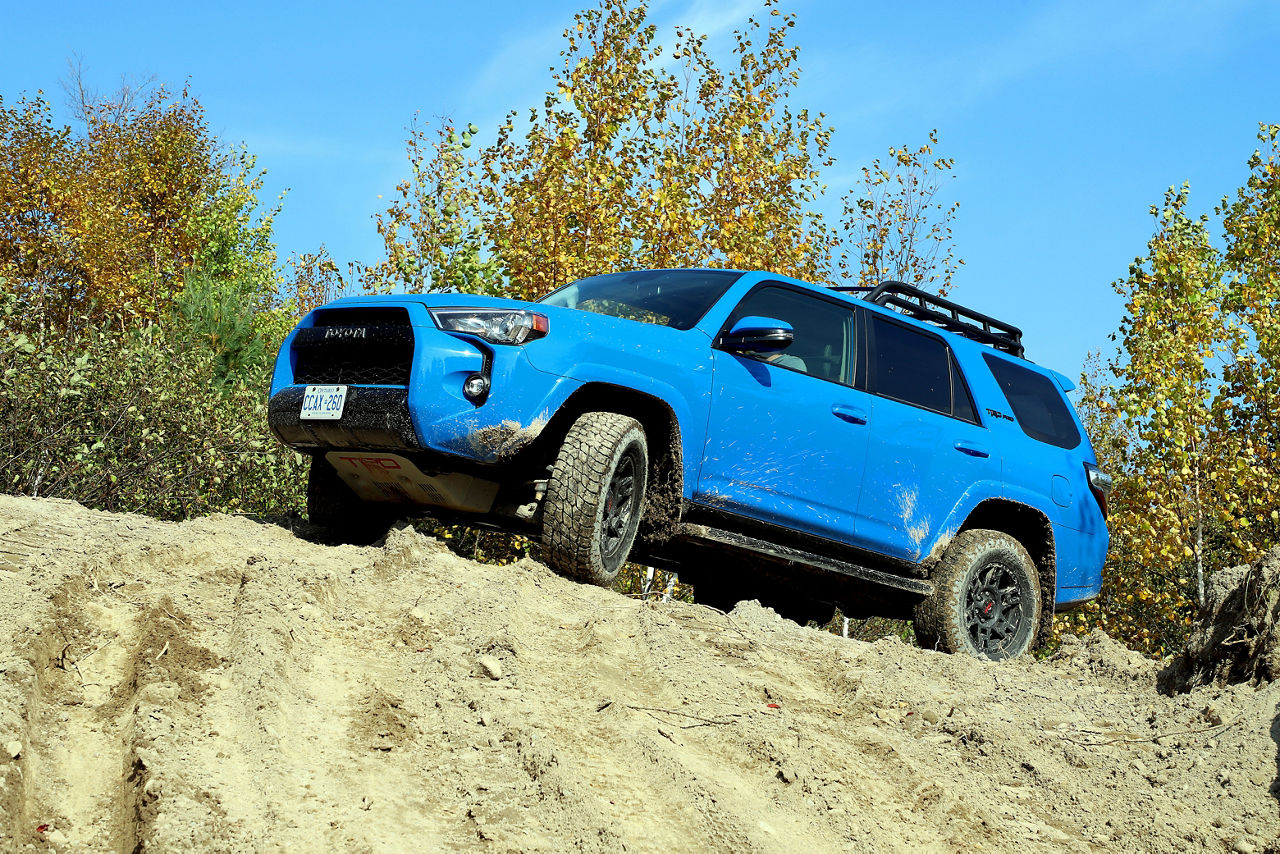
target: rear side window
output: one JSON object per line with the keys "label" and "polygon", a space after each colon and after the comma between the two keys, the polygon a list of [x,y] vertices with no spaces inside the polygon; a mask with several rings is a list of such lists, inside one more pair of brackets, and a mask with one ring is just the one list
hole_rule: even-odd
{"label": "rear side window", "polygon": [[1023,431],[1029,436],[1039,441],[1067,449],[1073,449],[1080,444],[1081,436],[1059,388],[1049,377],[1005,360],[984,354],[984,358],[1001,388]]}
{"label": "rear side window", "polygon": [[871,315],[874,353],[871,360],[871,391],[877,394],[945,414],[952,414],[952,367],[947,347],[942,341],[876,315]]}

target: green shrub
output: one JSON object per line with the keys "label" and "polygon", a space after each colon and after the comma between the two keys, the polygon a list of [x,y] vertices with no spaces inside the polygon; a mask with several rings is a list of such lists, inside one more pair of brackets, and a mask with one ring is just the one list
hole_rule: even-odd
{"label": "green shrub", "polygon": [[43,325],[41,312],[29,311],[14,294],[0,294],[0,490],[11,493],[72,499],[94,508],[176,520],[214,511],[276,514],[301,508],[306,467],[300,457],[279,444],[266,430],[266,410],[269,363],[265,360],[235,373],[222,355],[196,343],[188,333],[151,325],[131,329],[106,321],[55,330]]}

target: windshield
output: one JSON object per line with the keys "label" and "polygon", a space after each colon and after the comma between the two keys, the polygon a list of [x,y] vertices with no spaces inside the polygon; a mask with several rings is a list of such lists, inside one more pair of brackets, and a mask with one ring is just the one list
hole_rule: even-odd
{"label": "windshield", "polygon": [[735,271],[715,270],[659,270],[613,273],[581,279],[557,290],[538,301],[542,303],[687,330],[697,323],[706,312],[743,273]]}

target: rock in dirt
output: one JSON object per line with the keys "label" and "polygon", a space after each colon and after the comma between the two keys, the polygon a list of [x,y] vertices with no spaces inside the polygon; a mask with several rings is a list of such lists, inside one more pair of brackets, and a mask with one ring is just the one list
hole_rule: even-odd
{"label": "rock in dirt", "polygon": [[477,661],[483,672],[487,677],[493,680],[498,680],[502,679],[504,672],[503,666],[501,660],[491,655],[483,655],[478,657]]}

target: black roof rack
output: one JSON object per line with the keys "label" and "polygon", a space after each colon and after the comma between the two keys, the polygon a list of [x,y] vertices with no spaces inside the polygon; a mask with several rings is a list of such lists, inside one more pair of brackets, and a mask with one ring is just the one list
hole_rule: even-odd
{"label": "black roof rack", "polygon": [[1022,341],[1022,331],[1018,328],[943,298],[898,281],[885,281],[874,287],[854,286],[834,286],[832,290],[864,294],[863,299],[881,306],[895,309],[911,317],[934,325],[1020,358],[1026,358]]}

